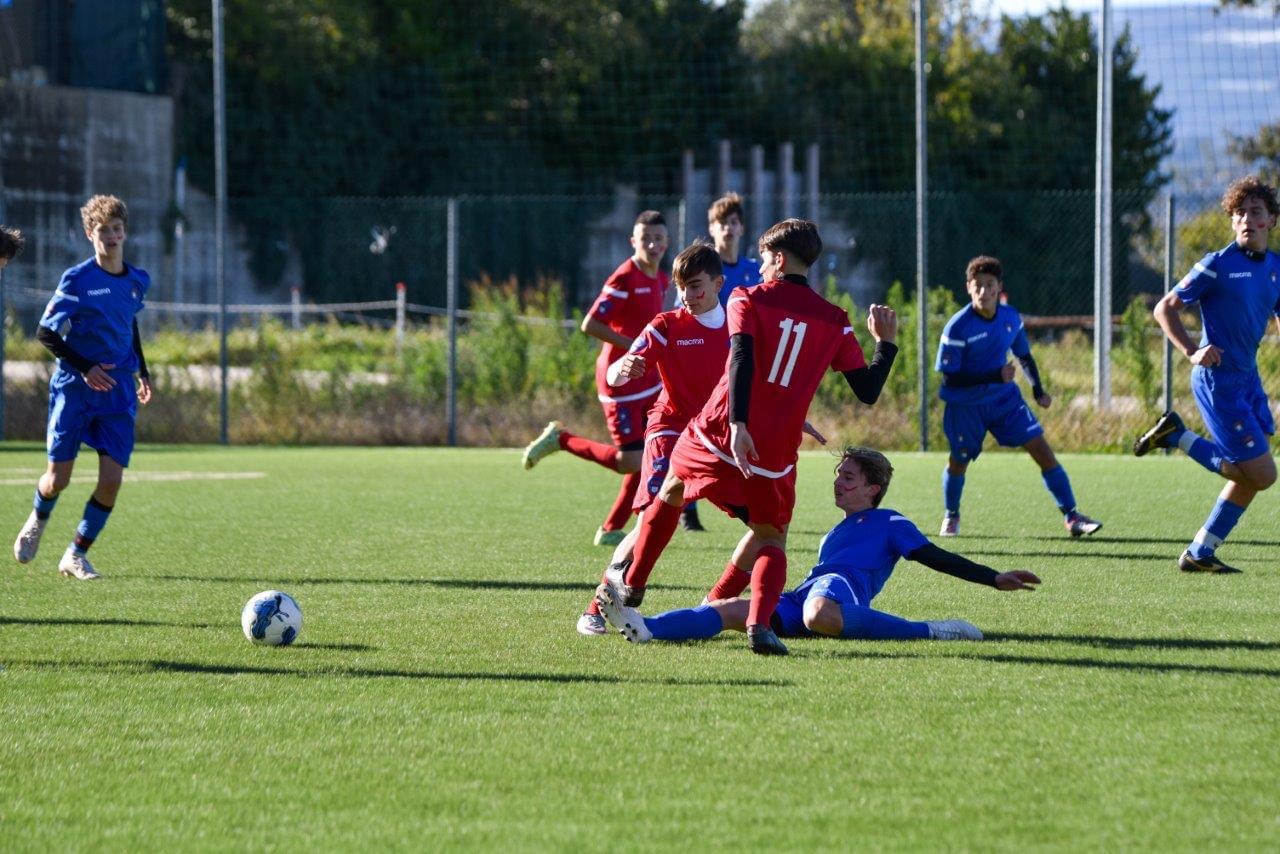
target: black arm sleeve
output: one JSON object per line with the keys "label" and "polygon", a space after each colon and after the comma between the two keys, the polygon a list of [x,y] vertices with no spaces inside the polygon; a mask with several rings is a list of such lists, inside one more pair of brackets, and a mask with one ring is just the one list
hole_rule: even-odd
{"label": "black arm sleeve", "polygon": [[861,368],[842,372],[847,382],[857,398],[862,402],[869,405],[874,404],[878,399],[898,351],[896,344],[880,340],[876,345],[870,364]]}
{"label": "black arm sleeve", "polygon": [[906,558],[920,563],[932,569],[971,582],[994,587],[997,574],[992,568],[974,562],[954,553],[945,550],[932,543],[927,543],[908,554]]}
{"label": "black arm sleeve", "polygon": [[1029,352],[1024,356],[1019,356],[1018,359],[1024,371],[1032,385],[1033,396],[1037,398],[1041,397],[1045,393],[1035,360]]}
{"label": "black arm sleeve", "polygon": [[138,323],[135,317],[133,321],[133,349],[139,363],[138,374],[141,378],[149,379],[149,373],[143,351]]}
{"label": "black arm sleeve", "polygon": [[37,340],[57,358],[84,374],[93,368],[96,363],[83,356],[68,345],[63,338],[53,331],[41,325],[37,330]]}
{"label": "black arm sleeve", "polygon": [[956,388],[969,387],[987,384],[1003,383],[1004,380],[1000,369],[994,371],[981,373],[943,373],[942,382],[944,386]]}
{"label": "black arm sleeve", "polygon": [[750,404],[750,392],[754,368],[754,346],[752,337],[744,333],[737,333],[731,336],[731,345],[728,369],[729,382],[728,391],[728,405],[732,421],[746,423]]}

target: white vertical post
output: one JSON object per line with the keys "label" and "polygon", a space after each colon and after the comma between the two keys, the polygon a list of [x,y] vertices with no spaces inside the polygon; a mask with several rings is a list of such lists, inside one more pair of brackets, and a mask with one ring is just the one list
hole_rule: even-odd
{"label": "white vertical post", "polygon": [[914,0],[915,12],[915,113],[916,139],[916,220],[917,230],[916,251],[917,273],[916,301],[917,309],[917,381],[919,400],[920,449],[928,451],[928,390],[927,329],[928,313],[927,284],[928,268],[927,245],[928,229],[927,206],[927,104],[926,100],[927,28],[927,11],[926,0]]}
{"label": "white vertical post", "polygon": [[682,196],[678,202],[677,225],[677,230],[678,244],[675,251],[677,252],[683,249],[689,243],[688,232],[688,207],[687,196]]}
{"label": "white vertical post", "polygon": [[1111,402],[1111,371],[1110,360],[1112,333],[1111,315],[1112,311],[1112,81],[1113,49],[1111,31],[1111,0],[1101,0],[1102,10],[1099,32],[1096,160],[1095,237],[1095,319],[1094,376],[1095,405],[1098,410],[1108,410]]}
{"label": "white vertical post", "polygon": [[[743,225],[749,227],[749,231],[745,236],[745,247],[754,247],[756,239],[762,234],[765,228],[766,204],[765,187],[764,152],[763,145],[752,145],[750,151],[750,182],[751,194],[748,218],[750,222]],[[752,255],[753,251],[744,251],[744,255]]]}
{"label": "white vertical post", "polygon": [[687,229],[688,225],[687,218],[687,206],[690,201],[695,198],[695,159],[693,149],[683,149],[681,160],[681,179],[682,211],[685,215],[680,224],[679,238],[681,247],[687,245],[690,239]]}
{"label": "white vertical post", "polygon": [[406,318],[406,284],[402,282],[396,282],[395,311],[395,350],[397,359],[402,358]]}
{"label": "white vertical post", "polygon": [[806,155],[805,177],[806,189],[806,219],[816,223],[820,220],[819,201],[819,179],[820,151],[818,143],[812,143],[807,146]]}
{"label": "white vertical post", "polygon": [[178,213],[174,225],[174,267],[173,298],[176,303],[185,303],[185,228],[186,198],[186,159],[181,158],[175,171],[174,188],[174,206]]}
{"label": "white vertical post", "polygon": [[[1166,246],[1164,280],[1164,291],[1167,295],[1173,287],[1176,242],[1175,222],[1176,218],[1176,197],[1171,192],[1167,201],[1165,223]],[[1163,395],[1164,411],[1173,410],[1173,357],[1172,342],[1165,336],[1163,342]],[[1166,449],[1166,454],[1170,453],[1170,449]]]}
{"label": "white vertical post", "polygon": [[302,327],[301,318],[301,295],[299,286],[293,286],[291,289],[291,329],[298,330]]}
{"label": "white vertical post", "polygon": [[220,365],[219,443],[229,444],[227,314],[225,271],[225,230],[227,183],[225,109],[225,83],[223,37],[223,0],[213,0],[212,16],[215,160],[215,278],[219,310],[218,317]]}
{"label": "white vertical post", "polygon": [[446,227],[446,276],[447,298],[448,336],[447,401],[448,444],[454,447],[457,443],[457,408],[456,404],[457,388],[457,337],[458,281],[457,198],[449,198],[447,204]]}
{"label": "white vertical post", "polygon": [[794,181],[794,145],[790,142],[784,142],[779,145],[778,169],[780,192],[780,211],[782,218],[792,218],[795,212],[794,207],[795,190]]}
{"label": "white vertical post", "polygon": [[723,139],[718,142],[718,153],[717,186],[716,191],[719,196],[731,191],[732,148],[730,140]]}

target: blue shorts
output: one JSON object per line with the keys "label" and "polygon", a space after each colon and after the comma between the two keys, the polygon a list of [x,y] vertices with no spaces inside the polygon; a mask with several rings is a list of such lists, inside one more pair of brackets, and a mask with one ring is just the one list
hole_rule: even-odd
{"label": "blue shorts", "polygon": [[986,435],[990,431],[1000,446],[1019,447],[1043,433],[1043,428],[1015,387],[1012,393],[989,403],[971,404],[945,403],[943,428],[950,447],[951,456],[959,462],[970,462],[980,455]]}
{"label": "blue shorts", "polygon": [[137,399],[133,376],[128,372],[111,371],[117,385],[109,392],[97,392],[90,389],[79,373],[58,369],[51,378],[47,433],[46,437],[48,457],[52,462],[65,462],[76,458],[82,442],[109,456],[121,465],[128,466],[134,444]]}
{"label": "blue shorts", "polygon": [[1198,366],[1192,369],[1191,386],[1198,408],[1215,444],[1226,459],[1234,463],[1254,458],[1270,452],[1268,437],[1275,433],[1275,424],[1267,396],[1257,372],[1228,371],[1219,369],[1206,369]]}
{"label": "blue shorts", "polygon": [[805,603],[813,598],[827,598],[841,605],[848,604],[867,605],[844,576],[834,573],[829,573],[782,595],[774,613],[771,624],[777,634],[783,637],[810,637],[814,635],[804,625],[803,618]]}

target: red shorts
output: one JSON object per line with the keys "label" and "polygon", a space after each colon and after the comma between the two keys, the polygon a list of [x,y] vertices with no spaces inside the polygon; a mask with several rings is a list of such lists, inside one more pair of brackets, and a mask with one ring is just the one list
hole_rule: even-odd
{"label": "red shorts", "polygon": [[658,391],[642,399],[621,402],[601,401],[607,427],[615,446],[620,448],[629,444],[639,445],[644,440],[647,415],[657,398]]}
{"label": "red shorts", "polygon": [[646,437],[641,469],[641,480],[633,504],[633,511],[639,515],[655,499],[669,471],[671,453],[680,435],[678,431],[660,428]]}
{"label": "red shorts", "polygon": [[734,464],[725,461],[705,447],[691,429],[687,429],[680,437],[671,455],[670,469],[684,484],[683,498],[686,503],[705,498],[729,515],[752,524],[767,524],[781,529],[790,523],[795,503],[796,470],[793,466],[787,474],[779,478],[771,478],[758,474],[746,479]]}

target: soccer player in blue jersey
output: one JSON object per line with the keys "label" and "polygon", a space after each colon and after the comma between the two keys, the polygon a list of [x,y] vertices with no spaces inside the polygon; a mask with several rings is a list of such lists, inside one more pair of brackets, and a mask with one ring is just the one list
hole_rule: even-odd
{"label": "soccer player in blue jersey", "polygon": [[33,509],[14,543],[14,556],[21,564],[33,560],[46,525],[60,493],[68,485],[81,442],[98,450],[98,480],[73,540],[58,563],[61,575],[86,581],[100,578],[85,554],[104,528],[115,503],[133,447],[137,402],[147,403],[153,396],[136,319],[151,281],[146,272],[123,261],[128,215],[124,202],[112,196],[96,195],[80,209],[85,232],[94,249],[94,256],[65,272],[39,323],[37,338],[59,361],[51,380],[47,435],[48,467],[37,483]]}
{"label": "soccer player in blue jersey", "polygon": [[763,281],[760,260],[745,256],[740,250],[744,228],[742,198],[736,193],[730,192],[713,202],[708,211],[708,229],[714,246],[721,258],[724,275],[724,282],[719,293],[719,300],[722,306],[726,305],[731,291],[737,287],[750,287]]}
{"label": "soccer player in blue jersey", "polygon": [[[1230,184],[1220,206],[1230,216],[1235,240],[1224,249],[1206,255],[1156,306],[1153,314],[1169,340],[1192,362],[1191,388],[1212,442],[1187,429],[1176,412],[1167,412],[1135,442],[1134,451],[1138,457],[1157,447],[1177,447],[1209,471],[1229,480],[1200,530],[1178,560],[1179,568],[1186,572],[1238,573],[1215,555],[1258,492],[1268,489],[1276,480],[1276,466],[1268,445],[1276,425],[1257,368],[1256,353],[1272,316],[1280,330],[1280,257],[1266,248],[1280,211],[1275,189],[1252,175]],[[1184,306],[1199,303],[1203,328],[1198,344],[1187,332],[1179,315]]]}
{"label": "soccer player in blue jersey", "polygon": [[940,536],[956,536],[959,532],[960,504],[968,465],[980,455],[986,435],[989,431],[1001,446],[1024,448],[1041,469],[1043,481],[1061,511],[1067,531],[1074,537],[1095,533],[1103,524],[1079,513],[1069,479],[1043,434],[1043,428],[1025,402],[1014,379],[1015,369],[1007,360],[1010,350],[1019,361],[1032,385],[1032,394],[1038,405],[1047,409],[1053,400],[1044,390],[1018,311],[999,300],[1003,289],[1001,264],[995,257],[979,256],[967,263],[966,288],[972,302],[950,318],[943,331],[935,369],[943,374],[940,395],[945,404],[943,428],[950,447],[950,457],[943,473],[944,515]]}
{"label": "soccer player in blue jersey", "polygon": [[[835,470],[834,503],[846,516],[821,539],[817,564],[799,586],[783,594],[772,617],[773,629],[781,637],[827,636],[856,639],[891,640],[907,639],[982,640],[980,629],[963,620],[912,621],[872,608],[872,602],[887,582],[900,558],[916,561],[945,574],[1005,591],[1034,590],[1040,579],[1029,571],[998,572],[931,544],[913,523],[896,511],[880,508],[894,469],[882,453],[865,447],[846,447]],[[632,642],[655,640],[679,641],[710,638],[725,630],[745,631],[750,602],[744,599],[724,599],[647,618],[624,604],[612,588],[603,583],[597,590],[597,600],[610,623]]]}

